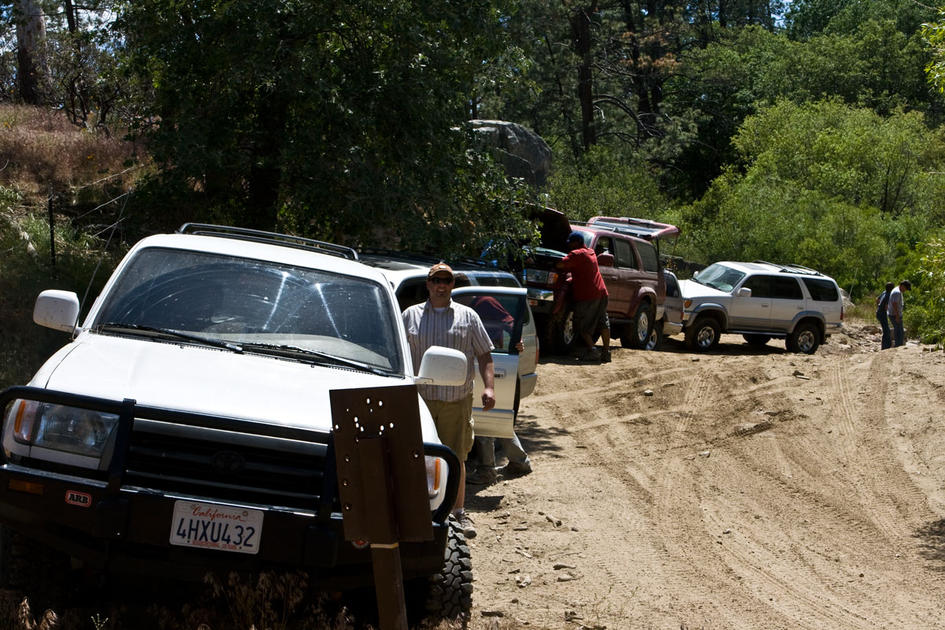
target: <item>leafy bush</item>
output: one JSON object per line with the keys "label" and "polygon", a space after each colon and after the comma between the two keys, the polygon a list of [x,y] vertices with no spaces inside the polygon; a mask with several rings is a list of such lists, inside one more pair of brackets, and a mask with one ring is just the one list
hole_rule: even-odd
{"label": "leafy bush", "polygon": [[906,294],[905,325],[910,336],[918,337],[923,343],[935,343],[942,344],[945,340],[945,238],[938,236],[919,246],[916,250],[908,276],[913,288]]}
{"label": "leafy bush", "polygon": [[804,105],[783,102],[746,119],[734,140],[744,165],[744,172],[732,168],[715,181],[706,195],[683,211],[688,256],[705,263],[721,259],[751,260],[759,258],[775,262],[804,264],[831,275],[857,299],[891,278],[898,259],[945,218],[943,166],[945,162],[945,144],[939,134],[928,132],[919,114],[896,114],[884,119],[872,112],[831,101]]}

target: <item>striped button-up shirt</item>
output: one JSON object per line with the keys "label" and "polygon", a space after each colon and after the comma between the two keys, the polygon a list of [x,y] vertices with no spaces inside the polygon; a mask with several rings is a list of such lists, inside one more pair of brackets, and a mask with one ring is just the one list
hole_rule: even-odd
{"label": "striped button-up shirt", "polygon": [[467,358],[467,382],[461,386],[448,386],[418,385],[418,391],[425,400],[452,401],[460,400],[472,393],[475,374],[475,358],[494,349],[491,341],[479,316],[473,309],[453,301],[446,307],[436,310],[428,301],[407,308],[403,313],[403,319],[411,352],[414,372],[418,374],[422,357],[428,348],[435,345],[449,347],[463,352]]}

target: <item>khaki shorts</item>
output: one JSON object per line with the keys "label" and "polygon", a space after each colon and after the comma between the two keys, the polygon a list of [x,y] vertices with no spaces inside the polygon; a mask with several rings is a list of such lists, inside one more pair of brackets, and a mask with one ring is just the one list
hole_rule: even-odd
{"label": "khaki shorts", "polygon": [[447,446],[456,453],[462,463],[472,449],[474,439],[472,413],[472,393],[465,398],[458,401],[449,401],[427,400],[426,403],[435,423],[438,435],[442,443]]}

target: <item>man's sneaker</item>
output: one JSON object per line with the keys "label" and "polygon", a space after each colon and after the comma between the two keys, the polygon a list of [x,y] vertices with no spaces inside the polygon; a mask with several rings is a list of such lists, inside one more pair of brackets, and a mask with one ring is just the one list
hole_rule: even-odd
{"label": "man's sneaker", "polygon": [[593,362],[595,363],[601,361],[601,355],[597,348],[589,348],[579,352],[578,359],[583,362]]}
{"label": "man's sneaker", "polygon": [[610,350],[604,350],[606,351],[602,351],[600,355],[600,359],[602,363],[607,363],[611,362],[611,354]]}
{"label": "man's sneaker", "polygon": [[494,468],[486,466],[479,466],[472,474],[468,474],[466,478],[466,482],[473,485],[491,485],[497,481],[497,474]]}
{"label": "man's sneaker", "polygon": [[510,462],[500,469],[501,476],[508,478],[522,476],[532,473],[532,468],[530,463],[526,461],[525,463]]}
{"label": "man's sneaker", "polygon": [[456,520],[456,524],[458,528],[464,535],[466,539],[471,539],[477,537],[477,531],[472,520],[464,510],[458,512],[454,512],[452,516]]}

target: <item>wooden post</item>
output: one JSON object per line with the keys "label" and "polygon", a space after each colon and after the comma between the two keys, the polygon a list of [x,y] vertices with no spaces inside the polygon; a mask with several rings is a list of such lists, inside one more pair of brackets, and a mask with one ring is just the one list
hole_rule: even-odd
{"label": "wooden post", "polygon": [[54,219],[54,209],[53,194],[51,190],[48,199],[48,219],[50,234],[50,251],[52,268],[56,266],[55,241],[55,234],[54,230],[55,226]]}
{"label": "wooden post", "polygon": [[381,630],[407,630],[406,608],[399,542],[432,540],[433,533],[426,483],[426,470],[420,426],[417,392],[414,385],[330,391],[338,484],[343,513],[344,535],[348,541],[367,541],[370,545]]}

